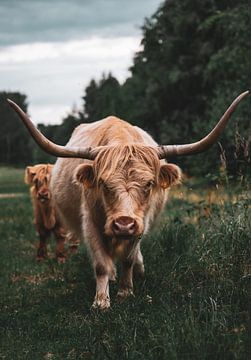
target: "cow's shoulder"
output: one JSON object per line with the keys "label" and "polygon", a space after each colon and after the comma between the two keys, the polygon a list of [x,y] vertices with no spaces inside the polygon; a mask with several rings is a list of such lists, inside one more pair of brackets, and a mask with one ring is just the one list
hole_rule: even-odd
{"label": "cow's shoulder", "polygon": [[149,134],[144,130],[137,126],[134,126],[134,128],[141,137],[142,139],[144,144],[150,146],[154,146],[152,147],[158,146],[158,145],[155,140],[154,140],[150,134]]}

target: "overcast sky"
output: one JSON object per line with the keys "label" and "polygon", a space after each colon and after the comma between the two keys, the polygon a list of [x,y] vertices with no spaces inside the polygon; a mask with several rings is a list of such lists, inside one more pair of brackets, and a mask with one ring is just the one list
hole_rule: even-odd
{"label": "overcast sky", "polygon": [[129,75],[128,68],[132,63],[133,55],[139,48],[141,36],[141,27],[146,17],[150,17],[157,9],[162,0],[4,0],[0,0],[0,91],[20,91],[28,96],[29,112],[35,122],[51,123],[60,123],[62,117],[69,113],[74,105],[80,107],[82,103],[81,98],[84,93],[84,89],[92,77],[99,80],[103,72],[111,71],[121,83]]}

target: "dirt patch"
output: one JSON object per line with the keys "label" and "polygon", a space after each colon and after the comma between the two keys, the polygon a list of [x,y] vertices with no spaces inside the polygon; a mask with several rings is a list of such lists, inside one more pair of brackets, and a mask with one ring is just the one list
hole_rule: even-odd
{"label": "dirt patch", "polygon": [[40,283],[46,282],[50,280],[57,281],[64,281],[62,274],[51,274],[47,275],[43,274],[44,275],[39,274],[35,275],[17,275],[13,274],[11,277],[12,284],[23,280],[30,284],[37,285],[42,284]]}
{"label": "dirt patch", "polygon": [[238,199],[238,197],[234,194],[229,194],[223,191],[217,190],[211,190],[205,191],[200,193],[184,189],[180,190],[175,190],[171,193],[172,197],[178,199],[185,200],[192,203],[199,203],[203,202],[209,205],[212,204],[224,204],[225,202],[229,202],[236,203]]}

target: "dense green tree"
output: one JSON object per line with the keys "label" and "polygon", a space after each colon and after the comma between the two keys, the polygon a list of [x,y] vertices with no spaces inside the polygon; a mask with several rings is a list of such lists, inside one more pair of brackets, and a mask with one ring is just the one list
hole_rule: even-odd
{"label": "dense green tree", "polygon": [[[99,82],[92,80],[86,90],[85,101],[85,112],[89,120],[96,120],[113,113],[138,125],[149,131],[159,143],[182,143],[196,140],[206,134],[215,124],[227,107],[238,94],[250,88],[251,70],[251,4],[246,1],[220,0],[165,0],[151,18],[146,20],[142,29],[143,33],[141,50],[135,55],[131,70],[131,75],[121,87],[112,76],[103,77]],[[246,150],[251,142],[246,135],[250,132],[251,102],[245,99],[239,107],[221,139],[227,163],[235,163],[227,168],[237,169],[233,172],[238,174],[238,155],[243,161],[244,151],[240,154],[240,149],[235,134],[237,127],[240,136],[244,138]],[[213,172],[220,166],[220,147],[215,147],[206,154],[207,162],[204,155],[187,159],[178,159],[185,168],[192,168],[192,172]]]}
{"label": "dense green tree", "polygon": [[62,120],[62,124],[59,126],[57,126],[53,132],[52,137],[53,141],[61,145],[65,145],[68,141],[73,131],[81,122],[80,118],[78,114],[70,113]]}
{"label": "dense green tree", "polygon": [[[142,50],[136,54],[130,76],[122,87],[122,97],[124,102],[123,113],[127,119],[144,127],[161,143],[181,143],[195,140],[206,134],[219,118],[236,95],[250,87],[251,69],[251,5],[247,1],[195,0],[178,1],[174,0],[168,0],[163,3],[152,17],[145,22],[143,29]],[[237,123],[241,136],[246,136],[250,131],[251,103],[246,99],[239,107],[230,126],[226,130],[221,141],[227,152],[235,151],[234,134]],[[203,155],[188,161],[181,159],[184,166],[193,162],[193,170],[214,171],[219,163],[219,153],[214,148],[207,153],[207,159],[205,163]],[[198,170],[198,163],[202,164]]]}
{"label": "dense green tree", "polygon": [[[56,159],[55,157],[48,154],[44,151],[35,143],[33,143],[33,153],[32,151],[33,156],[32,160],[33,164],[44,163],[54,163]],[[61,127],[61,125],[50,125],[38,124],[38,128],[42,133],[45,136],[52,141],[54,141],[54,135],[58,128],[59,127]]]}
{"label": "dense green tree", "polygon": [[[73,113],[65,118],[60,126],[40,126],[42,132],[52,140],[60,144],[65,144],[74,128],[82,122],[89,122],[101,119],[109,115],[116,115],[144,128],[151,133],[158,142],[168,144],[195,141],[211,129],[227,107],[239,93],[250,88],[251,70],[251,3],[245,0],[236,1],[232,0],[165,0],[152,17],[146,20],[142,28],[142,42],[141,50],[135,54],[128,79],[121,85],[111,73],[102,76],[100,80],[92,80],[85,89],[83,110],[79,113]],[[251,140],[251,102],[248,97],[240,105],[221,139],[221,155],[222,163],[229,172],[235,175],[240,173],[245,167],[251,169],[249,151]],[[220,147],[215,147],[205,154],[187,159],[183,158],[178,160],[184,169],[190,169],[190,173],[201,173],[205,174],[216,171],[220,164]],[[1,119],[1,135],[6,152],[1,154],[1,162],[11,162],[15,159],[29,159],[27,149],[29,141],[14,155],[11,141],[2,125],[5,122]],[[43,159],[42,153],[36,150],[34,160]],[[2,116],[9,117],[7,108],[6,103]],[[25,107],[25,98],[17,98],[20,104]],[[17,128],[16,144],[20,143],[19,136],[20,132]],[[26,131],[20,127],[27,137]]]}
{"label": "dense green tree", "polygon": [[[49,139],[54,142],[60,145],[65,145],[68,141],[74,129],[82,122],[82,118],[78,112],[73,111],[65,117],[60,125],[50,125],[39,124],[38,127],[41,132]],[[33,162],[36,163],[44,162],[55,163],[56,158],[47,154],[42,150],[36,146],[33,151]]]}
{"label": "dense green tree", "polygon": [[84,108],[85,120],[86,122],[99,120],[107,116],[112,115],[120,116],[121,110],[121,104],[120,85],[117,79],[113,77],[111,73],[106,76],[104,73],[100,81],[91,80],[89,84],[85,90],[85,94],[83,98],[84,102]]}
{"label": "dense green tree", "polygon": [[23,110],[27,112],[27,100],[26,95],[16,92],[0,92],[0,110],[1,108],[0,117],[0,163],[5,164],[19,165],[28,164],[32,159],[31,146],[30,137],[27,131],[24,127],[17,115],[9,105],[5,99],[9,98],[16,102]]}

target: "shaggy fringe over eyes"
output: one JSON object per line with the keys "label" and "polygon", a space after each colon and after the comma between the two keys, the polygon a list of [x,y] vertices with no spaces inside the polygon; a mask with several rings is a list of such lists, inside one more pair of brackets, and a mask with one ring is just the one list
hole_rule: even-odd
{"label": "shaggy fringe over eyes", "polygon": [[36,173],[35,177],[38,179],[40,179],[46,176],[46,175],[51,173],[51,170],[49,165],[45,165],[47,166],[44,166],[37,170]]}
{"label": "shaggy fringe over eyes", "polygon": [[34,169],[35,170],[35,174],[33,180],[41,180],[41,181],[46,177],[48,181],[51,174],[51,170],[53,166],[48,164],[49,165],[41,165]]}
{"label": "shaggy fringe over eyes", "polygon": [[94,162],[94,172],[97,183],[101,180],[106,181],[110,176],[114,175],[126,166],[130,161],[141,162],[148,167],[155,175],[159,174],[160,166],[160,162],[158,158],[157,152],[155,149],[148,146],[136,145],[123,145],[119,146],[117,145],[100,151]]}

